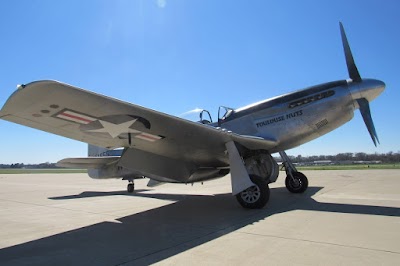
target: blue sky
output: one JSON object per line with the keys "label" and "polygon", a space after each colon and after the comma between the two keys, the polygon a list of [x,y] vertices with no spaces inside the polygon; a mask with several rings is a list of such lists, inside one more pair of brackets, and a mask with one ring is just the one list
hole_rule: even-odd
{"label": "blue sky", "polygon": [[[236,108],[261,100],[319,83],[348,78],[340,37],[338,21],[343,22],[361,76],[383,80],[387,86],[383,94],[371,103],[372,114],[381,144],[376,149],[358,111],[352,121],[333,132],[288,152],[293,155],[334,154],[341,152],[377,152],[400,151],[398,136],[400,129],[399,117],[400,63],[400,1],[250,1],[196,0],[58,1],[1,1],[0,6],[0,105],[2,106],[18,84],[44,79],[53,79],[177,116],[195,108],[209,109],[215,118],[219,104]],[[1,153],[0,163],[26,163],[55,162],[61,158],[86,156],[88,146],[82,143],[0,120]]]}

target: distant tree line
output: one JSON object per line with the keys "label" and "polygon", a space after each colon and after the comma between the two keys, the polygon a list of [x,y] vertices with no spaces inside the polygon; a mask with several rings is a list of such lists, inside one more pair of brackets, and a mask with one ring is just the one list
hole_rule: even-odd
{"label": "distant tree line", "polygon": [[[400,152],[394,153],[395,152],[369,154],[361,152],[356,153],[347,153],[341,153],[334,155],[322,155],[304,156],[300,155],[294,156],[289,156],[293,163],[309,163],[317,161],[326,161],[328,160],[333,162],[356,161],[379,161],[382,163],[400,163]],[[15,163],[13,164],[0,164],[0,169],[9,168],[15,169],[19,169],[23,168],[28,169],[36,169],[61,168],[54,163],[44,162],[46,163],[34,164]],[[273,157],[278,161],[280,161],[280,157]]]}
{"label": "distant tree line", "polygon": [[0,164],[0,169],[50,169],[59,168],[61,167],[57,167],[55,163],[54,163],[44,162],[46,163],[34,164],[15,163],[11,164]]}
{"label": "distant tree line", "polygon": [[330,161],[334,162],[353,161],[380,161],[383,163],[400,163],[400,152],[395,153],[391,151],[387,153],[377,153],[369,154],[361,152],[353,153],[347,152],[349,153],[341,153],[334,155],[326,155],[304,156],[300,155],[294,156],[289,156],[293,162],[298,163],[303,163],[319,161]]}

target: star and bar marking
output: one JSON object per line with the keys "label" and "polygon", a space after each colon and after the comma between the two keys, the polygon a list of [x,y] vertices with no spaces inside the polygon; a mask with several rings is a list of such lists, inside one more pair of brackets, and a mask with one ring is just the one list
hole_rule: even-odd
{"label": "star and bar marking", "polygon": [[99,119],[82,114],[69,110],[66,109],[55,115],[55,117],[65,120],[78,123],[81,124],[88,124],[97,120]]}
{"label": "star and bar marking", "polygon": [[131,133],[138,134],[142,132],[137,130],[129,128],[138,120],[136,119],[129,121],[120,124],[116,124],[101,120],[99,120],[100,124],[104,127],[99,129],[85,130],[88,132],[108,133],[112,138],[117,138],[120,134],[125,133]]}
{"label": "star and bar marking", "polygon": [[128,133],[137,134],[132,137],[151,142],[154,142],[163,138],[164,137],[143,132],[135,129],[129,128],[139,119],[134,119],[118,124],[116,124],[102,120],[98,118],[94,117],[74,111],[66,109],[53,116],[54,117],[83,125],[86,125],[92,122],[97,121],[102,125],[102,128],[85,130],[86,132],[95,133],[108,133],[113,139],[124,133]]}

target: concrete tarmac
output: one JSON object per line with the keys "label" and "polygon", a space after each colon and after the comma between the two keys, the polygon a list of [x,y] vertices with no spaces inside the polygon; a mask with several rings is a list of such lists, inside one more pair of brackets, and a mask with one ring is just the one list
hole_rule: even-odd
{"label": "concrete tarmac", "polygon": [[266,208],[259,210],[242,209],[230,192],[230,176],[202,184],[188,185],[167,184],[156,188],[146,188],[147,179],[136,181],[136,191],[133,195],[126,192],[126,181],[116,180],[92,180],[85,174],[58,174],[0,175],[0,265],[146,265],[150,264],[169,265],[337,265],[400,265],[400,170],[365,170],[337,171],[312,171],[304,172],[309,178],[310,188],[302,195],[288,193],[284,185],[284,173],[281,173],[277,183],[271,184],[271,198]]}

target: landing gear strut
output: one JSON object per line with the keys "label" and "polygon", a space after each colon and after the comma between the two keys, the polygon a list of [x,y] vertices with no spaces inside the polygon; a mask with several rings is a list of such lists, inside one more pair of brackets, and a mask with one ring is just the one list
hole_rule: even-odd
{"label": "landing gear strut", "polygon": [[287,175],[285,181],[286,188],[292,193],[301,193],[305,192],[308,187],[308,180],[306,176],[302,173],[297,171],[297,170],[290,160],[286,153],[283,151],[279,152],[279,153],[282,159],[282,163],[284,168]]}
{"label": "landing gear strut", "polygon": [[129,182],[127,186],[127,192],[129,193],[133,193],[134,191],[134,182],[133,180],[129,180]]}

